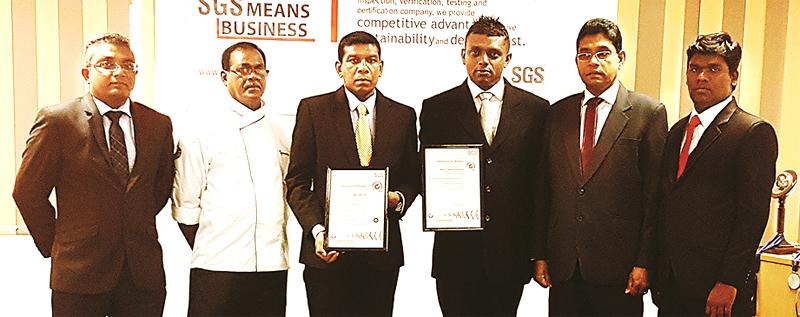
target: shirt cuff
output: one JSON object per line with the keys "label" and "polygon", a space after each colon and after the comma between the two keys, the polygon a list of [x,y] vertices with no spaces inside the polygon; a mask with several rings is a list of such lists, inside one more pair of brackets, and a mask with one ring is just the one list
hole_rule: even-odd
{"label": "shirt cuff", "polygon": [[395,211],[400,212],[401,212],[401,214],[404,209],[404,205],[405,201],[404,196],[401,191],[395,191],[395,193],[397,193],[399,197],[399,201],[396,207],[395,206]]}
{"label": "shirt cuff", "polygon": [[173,218],[179,223],[187,225],[195,225],[199,224],[200,212],[201,212],[200,208],[180,207],[173,205],[172,208],[172,214]]}
{"label": "shirt cuff", "polygon": [[312,235],[312,238],[316,239],[317,235],[320,233],[325,231],[325,227],[323,225],[319,224],[318,224],[314,226],[311,231]]}

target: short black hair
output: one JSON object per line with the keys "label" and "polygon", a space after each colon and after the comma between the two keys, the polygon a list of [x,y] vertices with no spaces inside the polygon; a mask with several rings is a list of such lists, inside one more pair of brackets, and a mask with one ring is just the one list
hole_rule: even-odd
{"label": "short black hair", "polygon": [[350,46],[361,44],[371,44],[377,47],[378,53],[378,57],[382,56],[381,55],[381,49],[379,41],[371,34],[363,31],[355,31],[346,35],[339,41],[338,48],[338,60],[341,62],[344,55],[344,48]]}
{"label": "short black hair", "polygon": [[103,33],[95,36],[88,40],[85,45],[84,52],[85,65],[89,66],[91,57],[90,52],[90,48],[96,45],[103,44],[111,44],[116,45],[120,47],[124,47],[130,50],[130,40],[125,36],[121,34],[117,33]]}
{"label": "short black hair", "polygon": [[257,50],[260,54],[264,62],[266,62],[265,54],[256,44],[249,42],[243,41],[234,44],[230,46],[223,51],[221,59],[222,69],[226,71],[230,70],[230,56],[235,50],[253,49]]}
{"label": "short black hair", "polygon": [[687,49],[687,64],[695,54],[708,55],[717,55],[722,57],[725,61],[731,73],[737,71],[742,55],[742,50],[741,45],[737,42],[726,32],[717,32],[698,36],[694,42]]}
{"label": "short black hair", "polygon": [[576,42],[576,50],[578,49],[581,39],[589,35],[602,34],[611,41],[617,52],[622,52],[622,36],[618,26],[612,21],[602,18],[593,18],[584,23],[579,32]]}
{"label": "short black hair", "polygon": [[478,19],[475,20],[468,30],[465,38],[472,34],[480,34],[488,36],[502,36],[509,40],[509,34],[506,28],[499,20],[499,18],[495,17],[481,15]]}

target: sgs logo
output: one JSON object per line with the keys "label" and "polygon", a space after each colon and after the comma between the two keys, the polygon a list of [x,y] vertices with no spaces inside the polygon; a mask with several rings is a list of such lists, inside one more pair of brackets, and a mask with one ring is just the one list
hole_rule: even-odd
{"label": "sgs logo", "polygon": [[512,69],[512,77],[511,81],[514,83],[534,83],[539,84],[544,82],[545,76],[545,71],[544,67],[540,66],[514,66]]}

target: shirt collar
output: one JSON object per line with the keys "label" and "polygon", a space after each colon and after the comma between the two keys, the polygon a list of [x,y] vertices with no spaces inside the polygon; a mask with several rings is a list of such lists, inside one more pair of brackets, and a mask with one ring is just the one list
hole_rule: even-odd
{"label": "shirt collar", "polygon": [[376,103],[377,87],[373,92],[364,102],[360,101],[355,95],[345,88],[344,90],[348,101],[350,111],[356,111],[357,106],[362,103],[366,106],[368,114],[372,114]]}
{"label": "shirt collar", "polygon": [[261,99],[261,106],[257,109],[253,110],[238,101],[232,97],[226,98],[225,104],[228,108],[242,119],[244,125],[246,125],[259,120],[265,116],[266,109],[265,102]]}
{"label": "shirt collar", "polygon": [[705,127],[709,126],[716,117],[725,107],[728,104],[734,99],[732,95],[714,105],[710,107],[701,113],[697,113],[697,109],[693,107],[689,117],[697,115],[700,120],[701,125]]}
{"label": "shirt collar", "polygon": [[95,103],[97,107],[99,113],[104,116],[107,112],[112,111],[120,111],[124,113],[129,117],[132,118],[130,107],[131,109],[130,102],[130,98],[126,99],[126,100],[122,106],[116,109],[112,108],[102,101],[96,97],[92,96]]}
{"label": "shirt collar", "polygon": [[[613,105],[616,101],[617,95],[620,88],[619,81],[615,79],[611,86],[600,94],[598,97],[602,99],[606,103]],[[585,88],[583,96],[583,104],[585,105],[590,99],[596,97]]]}
{"label": "shirt collar", "polygon": [[[487,91],[493,94],[498,100],[503,101],[504,89],[503,79],[488,89]],[[473,99],[477,98],[480,93],[484,92],[484,90],[477,86],[471,79],[467,79],[467,84]]]}

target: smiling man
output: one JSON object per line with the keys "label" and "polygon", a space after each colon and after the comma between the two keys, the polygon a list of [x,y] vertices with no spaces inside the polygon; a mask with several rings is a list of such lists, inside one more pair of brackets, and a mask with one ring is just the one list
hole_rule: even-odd
{"label": "smiling man", "polygon": [[597,18],[587,21],[577,35],[575,61],[578,73],[586,88],[582,92],[566,97],[553,105],[548,119],[544,144],[546,154],[541,162],[538,187],[540,199],[537,203],[533,257],[536,261],[535,281],[543,287],[550,287],[549,310],[551,316],[641,316],[643,312],[642,294],[648,289],[648,271],[653,264],[654,224],[653,204],[663,148],[667,131],[667,117],[665,107],[651,97],[625,89],[616,76],[625,63],[626,55],[622,48],[622,36],[617,25],[606,19]]}
{"label": "smiling man", "polygon": [[176,161],[176,174],[173,192],[173,214],[192,249],[190,280],[189,316],[285,315],[288,261],[288,244],[286,234],[287,207],[283,195],[285,190],[283,180],[288,162],[288,140],[275,119],[275,115],[262,99],[266,85],[267,71],[264,52],[252,42],[239,42],[223,50],[221,80],[231,97],[215,104],[193,121],[194,131],[179,140],[178,144],[182,154]]}
{"label": "smiling man", "polygon": [[778,151],[777,137],[773,128],[768,122],[741,109],[732,94],[737,86],[739,77],[738,67],[742,53],[742,47],[725,32],[699,35],[687,50],[686,84],[694,105],[690,113],[679,121],[670,129],[665,148],[660,186],[661,204],[659,224],[659,270],[657,288],[654,300],[659,307],[659,316],[750,316],[754,315],[752,300],[754,293],[754,256],[769,217],[770,197]]}
{"label": "smiling man", "polygon": [[[305,264],[304,276],[310,316],[388,316],[392,315],[394,295],[400,266],[404,263],[399,221],[419,192],[418,159],[416,149],[416,116],[413,109],[385,97],[376,87],[384,68],[379,41],[369,33],[357,31],[344,36],[339,43],[335,70],[343,80],[343,87],[330,93],[302,99],[298,107],[289,168],[286,178],[288,188],[287,197],[294,213],[303,230],[299,262]],[[339,253],[324,249],[325,229],[323,225],[327,180],[326,172],[329,167],[333,169],[389,168],[388,201],[388,252],[357,252]]]}
{"label": "smiling man", "polygon": [[483,144],[483,197],[484,215],[482,231],[436,232],[433,253],[432,275],[436,280],[437,293],[441,310],[444,316],[505,315],[516,315],[523,288],[531,279],[532,266],[528,254],[532,221],[532,198],[536,163],[540,155],[540,142],[545,116],[549,103],[540,97],[513,86],[501,76],[511,59],[509,35],[503,24],[496,18],[480,16],[469,29],[460,55],[469,77],[462,84],[423,101],[420,119],[420,141],[422,145],[453,144]]}
{"label": "smiling man", "polygon": [[[174,173],[173,158],[172,123],[168,117],[129,99],[138,69],[128,38],[109,32],[93,39],[86,44],[85,61],[81,73],[89,86],[89,94],[41,109],[31,131],[17,176],[13,195],[37,248],[44,257],[51,257],[52,315],[57,316],[104,316],[109,315],[162,316],[166,296],[162,252],[158,239],[155,217],[167,201]],[[54,188],[56,195],[56,207],[48,200]]]}

